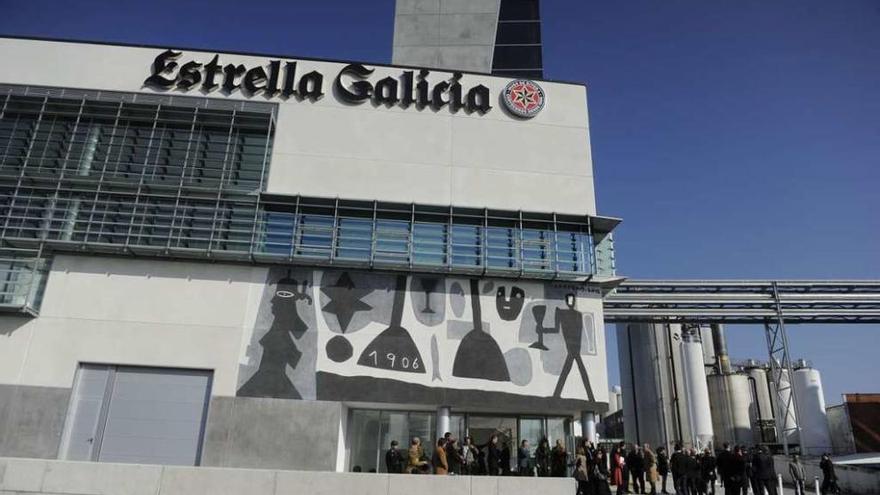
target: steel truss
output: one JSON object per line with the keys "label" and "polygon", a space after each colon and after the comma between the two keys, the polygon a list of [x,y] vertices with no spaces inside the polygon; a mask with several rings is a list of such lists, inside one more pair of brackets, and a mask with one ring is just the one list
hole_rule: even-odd
{"label": "steel truss", "polygon": [[776,418],[780,418],[778,437],[787,456],[790,449],[789,440],[794,433],[800,438],[800,429],[796,420],[799,414],[795,390],[792,384],[793,371],[785,325],[796,323],[880,323],[880,280],[771,281],[745,280],[718,281],[704,280],[661,281],[635,280],[624,282],[605,297],[604,304],[605,323],[632,322],[663,323],[715,323],[762,324],[764,327],[775,397]]}
{"label": "steel truss", "polygon": [[736,323],[759,324],[777,320],[781,313],[786,323],[880,323],[880,280],[827,280],[805,281],[733,280],[679,280],[675,281],[653,280],[630,280],[624,282],[605,297],[604,304],[605,321],[609,323],[623,322],[678,323]]}

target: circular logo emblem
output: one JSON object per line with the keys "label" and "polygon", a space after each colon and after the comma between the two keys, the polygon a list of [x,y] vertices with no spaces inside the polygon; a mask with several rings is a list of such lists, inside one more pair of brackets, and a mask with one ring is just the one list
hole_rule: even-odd
{"label": "circular logo emblem", "polygon": [[543,90],[538,84],[529,80],[519,79],[512,81],[505,86],[503,93],[503,100],[506,107],[509,111],[518,116],[526,118],[532,117],[542,110],[545,104],[545,95]]}

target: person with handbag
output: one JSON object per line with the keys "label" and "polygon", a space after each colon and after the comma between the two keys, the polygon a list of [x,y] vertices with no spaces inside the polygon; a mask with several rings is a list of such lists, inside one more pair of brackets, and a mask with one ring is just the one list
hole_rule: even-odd
{"label": "person with handbag", "polygon": [[653,450],[651,449],[649,444],[645,443],[643,449],[646,481],[650,487],[649,495],[656,495],[656,482],[658,481],[657,458]]}
{"label": "person with handbag", "polygon": [[590,465],[590,479],[591,495],[611,495],[609,482],[608,456],[603,448],[599,448],[594,454],[593,461]]}

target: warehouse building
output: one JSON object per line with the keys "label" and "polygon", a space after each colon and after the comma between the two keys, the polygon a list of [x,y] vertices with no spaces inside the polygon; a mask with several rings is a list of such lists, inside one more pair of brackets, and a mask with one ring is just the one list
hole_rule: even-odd
{"label": "warehouse building", "polygon": [[1,38],[0,55],[0,308],[0,456],[287,469],[384,471],[380,456],[391,440],[433,439],[447,431],[483,442],[496,431],[507,442],[594,436],[595,416],[609,407],[601,297],[616,284],[611,231],[619,221],[596,213],[585,86],[579,84],[425,68],[182,49]]}

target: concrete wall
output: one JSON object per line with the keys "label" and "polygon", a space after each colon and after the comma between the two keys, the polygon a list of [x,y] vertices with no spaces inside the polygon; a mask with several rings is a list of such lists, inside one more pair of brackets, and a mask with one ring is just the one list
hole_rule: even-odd
{"label": "concrete wall", "polygon": [[[123,365],[190,368],[213,370],[212,395],[235,396],[239,357],[244,329],[251,326],[266,275],[266,268],[217,264],[161,261],[156,260],[58,255],[54,259],[39,317],[9,329],[0,339],[0,383],[70,389],[79,363],[100,363]],[[0,317],[0,326],[9,325],[13,317]]]}
{"label": "concrete wall", "polygon": [[336,471],[338,453],[339,426],[345,419],[343,405],[337,402],[299,401],[277,399],[230,397],[213,397],[210,404],[201,465],[208,466],[271,469],[291,469],[321,471]]}
{"label": "concrete wall", "polygon": [[42,458],[56,458],[57,456],[71,389],[66,388],[25,386],[0,384],[0,454],[8,456]]}
{"label": "concrete wall", "polygon": [[397,475],[358,473],[326,473],[219,468],[198,468],[127,464],[91,463],[0,458],[0,495],[47,494],[98,495],[275,495],[296,493],[315,495],[357,494],[362,495],[445,495],[452,493],[459,495],[497,495],[513,493],[538,493],[550,495],[570,495],[576,491],[573,478],[540,478]]}
{"label": "concrete wall", "polygon": [[500,0],[396,0],[392,62],[397,64],[491,73]]}
{"label": "concrete wall", "polygon": [[[838,484],[844,494],[857,494],[874,495],[880,493],[880,470],[842,465],[835,465],[835,472],[838,477]],[[812,493],[815,485],[814,480],[817,476],[821,487],[822,473],[819,467],[819,460],[808,459],[810,460],[802,460],[806,473],[807,491]],[[784,456],[774,456],[776,471],[782,474],[785,483],[791,483],[791,478],[788,469],[788,459]]]}
{"label": "concrete wall", "polygon": [[[279,110],[267,192],[369,200],[380,200],[574,214],[596,214],[585,86],[541,81],[546,96],[544,109],[532,119],[520,119],[504,111],[499,96],[510,79],[485,75],[466,74],[459,80],[465,91],[480,84],[489,88],[492,108],[486,115],[439,109],[347,103],[334,94],[331,85],[345,63],[297,60],[297,77],[314,70],[324,75],[324,96],[317,100],[244,95],[237,90],[228,95],[216,90],[208,94],[212,98],[279,102]],[[162,49],[4,39],[0,38],[0,83],[38,85],[157,94],[157,90],[142,85]],[[222,54],[219,63],[265,68],[274,57]],[[384,77],[400,78],[403,69],[373,65],[372,83]],[[186,51],[178,61],[208,62],[215,53]],[[430,72],[429,86],[451,79],[451,72]],[[160,92],[164,94],[204,96],[196,87],[188,91]]]}

